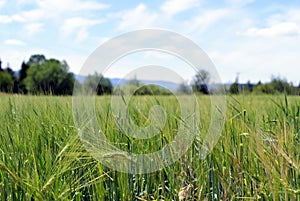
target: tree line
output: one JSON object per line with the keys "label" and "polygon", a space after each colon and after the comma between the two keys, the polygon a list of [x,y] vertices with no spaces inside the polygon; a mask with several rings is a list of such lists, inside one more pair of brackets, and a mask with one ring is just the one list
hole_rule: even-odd
{"label": "tree line", "polygon": [[[226,94],[257,94],[255,95],[263,94],[267,94],[274,95],[279,94],[296,95],[300,95],[300,82],[298,86],[294,86],[293,83],[289,83],[285,78],[271,76],[271,81],[267,83],[263,83],[260,81],[256,84],[254,84],[249,81],[244,84],[239,82],[238,76],[233,84],[227,85],[223,85],[220,87],[225,87]],[[195,75],[190,88],[189,88],[187,84],[183,83],[180,85],[179,90],[183,93],[191,93],[191,89],[202,94],[211,94],[213,90],[218,89],[219,85],[214,86],[210,89],[210,73],[204,70],[200,70]]]}
{"label": "tree line", "polygon": [[245,84],[239,83],[237,78],[233,85],[232,83],[228,90],[228,93],[233,94],[241,94],[239,93],[254,94],[258,95],[261,94],[267,94],[274,95],[278,94],[295,95],[300,95],[300,82],[298,86],[294,86],[293,83],[290,83],[284,78],[272,76],[271,81],[267,83],[262,83],[260,80],[257,84],[253,84],[249,81]]}
{"label": "tree line", "polygon": [[[2,64],[0,59],[0,91],[7,93],[45,95],[70,95],[72,94],[75,81],[75,75],[71,72],[69,72],[69,67],[66,61],[60,61],[56,59],[48,59],[43,55],[37,54],[31,56],[27,62],[23,61],[19,72],[14,72],[9,66],[3,69]],[[170,95],[173,93],[168,90],[155,85],[143,85],[140,81],[135,78],[129,81],[126,86],[119,86],[114,90],[111,81],[100,74],[96,73],[88,76],[83,81],[82,86],[95,91],[97,95],[112,94],[112,93],[121,94],[125,91],[132,91],[133,95]],[[238,76],[236,80],[232,85],[225,85],[226,92],[230,94],[250,93],[253,94],[277,94],[284,93],[288,95],[300,95],[300,85],[296,87],[285,79],[278,77],[273,77],[269,83],[263,83],[251,84],[250,81],[245,84],[238,83]],[[209,88],[210,74],[206,70],[201,70],[196,73],[191,84],[182,83],[178,88],[178,92],[187,94],[193,91],[203,94],[210,94],[214,90]]]}
{"label": "tree line", "polygon": [[[48,59],[43,55],[35,54],[37,55],[32,55],[28,61],[21,64],[21,68],[19,72],[15,73],[9,66],[3,70],[1,60],[0,63],[0,91],[7,93],[27,94],[44,95],[70,95],[72,94],[75,81],[75,77],[73,73],[69,72],[69,67],[66,61],[60,61],[56,59]],[[96,82],[96,85],[98,82],[97,94],[100,95],[104,94],[108,94],[112,92],[112,85],[109,79],[105,78],[101,75],[96,74],[92,75],[88,75],[83,84],[86,86],[88,86]]]}

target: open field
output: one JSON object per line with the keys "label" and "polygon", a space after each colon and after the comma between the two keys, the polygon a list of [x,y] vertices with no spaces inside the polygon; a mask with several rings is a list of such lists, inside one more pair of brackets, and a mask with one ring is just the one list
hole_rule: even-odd
{"label": "open field", "polygon": [[[0,200],[175,200],[179,200],[179,195],[189,200],[300,200],[300,136],[299,131],[300,97],[270,96],[242,96],[227,97],[227,116],[222,134],[212,153],[203,160],[199,157],[199,148],[202,134],[207,131],[210,120],[210,100],[208,96],[198,96],[201,115],[200,130],[192,146],[184,156],[174,164],[154,173],[148,174],[133,175],[114,171],[102,165],[91,156],[84,148],[78,136],[77,129],[74,125],[72,110],[72,97],[24,96],[0,96]],[[107,138],[114,144],[125,151],[136,153],[149,153],[160,149],[165,144],[171,141],[176,134],[177,124],[180,118],[179,107],[174,97],[165,96],[154,99],[165,107],[168,114],[167,122],[161,134],[156,136],[150,141],[139,141],[128,137],[118,130],[114,122],[113,116],[109,114],[109,97],[96,97],[99,123],[102,129],[106,131]],[[129,105],[131,116],[139,126],[144,126],[148,124],[148,111],[152,104],[142,104],[141,99],[150,100],[150,97],[136,97]]]}

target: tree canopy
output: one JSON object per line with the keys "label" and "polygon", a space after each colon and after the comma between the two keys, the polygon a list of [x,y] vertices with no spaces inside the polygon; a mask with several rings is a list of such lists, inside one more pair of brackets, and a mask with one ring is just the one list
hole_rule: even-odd
{"label": "tree canopy", "polygon": [[288,83],[287,80],[279,77],[272,77],[271,82],[264,84],[261,83],[255,86],[254,88],[254,92],[257,94],[277,94],[284,93],[290,95],[296,95],[295,93],[297,92],[296,88],[291,85],[293,84]]}
{"label": "tree canopy", "polygon": [[84,82],[83,85],[85,88],[91,90],[96,91],[97,95],[107,95],[112,93],[113,89],[113,87],[111,81],[107,78],[103,77],[103,75],[96,73],[92,75],[88,75],[88,76]]}
{"label": "tree canopy", "polygon": [[209,84],[210,79],[210,75],[208,71],[204,70],[201,70],[197,72],[194,78],[194,87],[193,87],[195,91],[197,91],[203,94],[208,94],[210,93],[207,85]]}
{"label": "tree canopy", "polygon": [[34,94],[46,94],[50,93],[55,95],[68,94],[72,94],[74,83],[74,75],[68,72],[68,64],[64,61],[59,61],[55,59],[44,60],[39,58],[33,62],[29,61],[28,63],[31,64],[27,71],[27,75],[24,81],[27,90]]}
{"label": "tree canopy", "polygon": [[12,92],[14,87],[14,81],[10,73],[6,71],[0,71],[0,91],[8,93],[8,92]]}

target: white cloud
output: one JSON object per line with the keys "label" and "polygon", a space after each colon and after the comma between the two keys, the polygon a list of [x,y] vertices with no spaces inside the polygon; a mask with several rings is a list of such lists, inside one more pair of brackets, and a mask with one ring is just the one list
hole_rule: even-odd
{"label": "white cloud", "polygon": [[298,24],[290,22],[282,22],[266,28],[250,28],[250,29],[246,31],[245,35],[252,36],[262,36],[266,37],[279,36],[293,36],[300,35],[300,28]]}
{"label": "white cloud", "polygon": [[17,0],[17,5],[25,5],[32,4],[36,1],[34,0]]}
{"label": "white cloud", "polygon": [[109,8],[110,6],[106,4],[103,4],[95,2],[91,2],[85,1],[86,2],[82,2],[76,5],[74,8],[75,11],[88,10],[99,10]]}
{"label": "white cloud", "polygon": [[94,26],[100,24],[104,22],[105,21],[101,19],[97,20],[88,19],[79,17],[76,17],[72,18],[66,19],[61,27],[61,31],[63,36],[66,37],[68,37],[74,33],[76,33],[76,42],[80,42],[87,38],[89,34],[88,31],[88,29],[92,26]]}
{"label": "white cloud", "polygon": [[266,25],[263,27],[252,27],[247,30],[244,34],[248,36],[253,36],[272,37],[291,36],[295,36],[300,35],[300,10],[298,9],[290,9],[283,12],[285,13],[280,13],[274,14],[268,17],[265,21],[266,21]]}
{"label": "white cloud", "polygon": [[88,57],[88,55],[77,54],[73,54],[63,55],[59,54],[61,55],[54,56],[54,58],[58,58],[65,59],[67,61],[70,68],[69,70],[74,73],[77,74],[79,74],[82,67],[84,63]]}
{"label": "white cloud", "polygon": [[78,74],[80,69],[85,61],[88,55],[84,55],[75,53],[64,54],[56,52],[52,52],[46,49],[28,46],[25,51],[23,50],[19,50],[18,47],[6,46],[8,47],[4,50],[6,51],[1,52],[1,60],[4,64],[9,63],[11,68],[14,70],[20,70],[22,62],[24,61],[28,61],[31,55],[38,54],[42,54],[46,56],[46,58],[54,58],[60,60],[66,60],[68,64],[70,67],[70,71],[71,71]]}
{"label": "white cloud", "polygon": [[108,37],[96,37],[97,43],[98,41],[101,45],[102,44],[110,40],[112,38]]}
{"label": "white cloud", "polygon": [[13,15],[12,18],[14,21],[22,23],[33,22],[35,22],[43,20],[48,15],[41,9],[32,9],[34,10],[25,11],[18,14]]}
{"label": "white cloud", "polygon": [[285,17],[293,21],[300,23],[300,9],[290,9],[289,11],[288,9],[286,16],[283,16],[283,18]]}
{"label": "white cloud", "polygon": [[[299,80],[297,73],[298,63],[297,59],[300,52],[299,37],[286,37],[300,34],[300,9],[289,9],[283,3],[281,8],[276,7],[280,3],[271,3],[265,7],[267,12],[255,12],[259,2],[247,7],[254,0],[226,0],[221,4],[209,2],[202,4],[203,0],[166,0],[154,3],[152,2],[140,1],[141,3],[129,3],[125,6],[115,5],[112,10],[116,13],[111,13],[110,9],[102,10],[110,6],[100,3],[102,1],[90,0],[16,0],[16,7],[3,7],[9,9],[7,13],[0,12],[0,25],[4,24],[13,23],[7,27],[2,37],[10,36],[2,39],[3,45],[2,58],[18,68],[24,58],[28,58],[32,53],[42,53],[49,57],[66,59],[73,71],[78,70],[82,63],[88,55],[90,42],[81,49],[72,48],[74,43],[83,41],[91,35],[90,30],[98,31],[96,26],[101,23],[103,34],[108,37],[98,38],[94,37],[93,41],[101,43],[110,38],[111,34],[115,35],[119,31],[128,31],[143,28],[159,27],[168,28],[190,36],[206,51],[214,53],[209,53],[221,74],[226,76],[224,81],[233,80],[237,72],[241,72],[241,77],[243,81],[269,78],[271,74],[280,74],[294,80]],[[32,43],[35,47],[27,45],[23,53],[24,47],[15,45],[25,43],[21,41],[12,41],[13,38],[22,39],[29,44],[32,38],[25,35],[33,36],[41,31],[44,37],[38,37],[42,40],[47,40],[47,35],[54,34],[56,30],[64,37],[70,37],[72,40],[58,40],[60,46],[71,47],[67,50],[57,50],[49,54],[49,50],[37,49],[49,45],[49,41],[44,41],[40,44]],[[110,23],[103,24],[102,16],[107,16]],[[12,32],[21,26],[20,34]],[[4,0],[0,0],[0,8],[7,5],[3,4]],[[238,31],[241,35],[235,35]],[[64,55],[66,51],[70,55]]]}
{"label": "white cloud", "polygon": [[41,48],[34,47],[28,46],[28,48],[20,50],[17,46],[11,47],[13,46],[7,46],[5,49],[5,51],[1,52],[1,59],[3,62],[4,63],[9,63],[11,68],[14,70],[20,70],[22,62],[24,61],[28,61],[31,55],[38,54],[43,54],[48,58],[59,58],[57,57],[51,56],[54,55],[50,53],[49,50]]}
{"label": "white cloud", "polygon": [[8,39],[4,41],[4,44],[9,45],[22,46],[26,45],[26,43],[20,40],[14,39]]}
{"label": "white cloud", "polygon": [[30,24],[25,24],[24,26],[26,34],[30,36],[32,36],[43,31],[44,31],[44,24],[42,23],[28,23]]}
{"label": "white cloud", "polygon": [[93,1],[73,0],[63,0],[65,1],[57,0],[45,0],[41,1],[38,1],[38,7],[44,10],[48,10],[54,11],[59,13],[68,12],[80,11],[89,10],[97,10],[104,9],[109,7],[109,5],[104,4]]}
{"label": "white cloud", "polygon": [[10,17],[6,15],[0,15],[0,24],[3,23],[1,24],[6,24],[12,22],[12,21],[11,17]]}
{"label": "white cloud", "polygon": [[175,15],[179,13],[195,7],[199,5],[201,1],[197,0],[166,0],[162,5],[160,8],[164,13],[170,16],[171,16]]}
{"label": "white cloud", "polygon": [[158,20],[158,15],[155,13],[150,12],[147,8],[145,4],[139,4],[139,5],[134,8],[135,9],[128,10],[115,14],[114,16],[121,19],[121,21],[119,24],[118,29],[121,30],[135,29],[142,28],[148,28],[153,26],[159,19]]}
{"label": "white cloud", "polygon": [[[299,82],[299,75],[296,73],[299,66],[298,56],[300,53],[300,42],[299,38],[300,34],[300,9],[286,10],[282,13],[276,12],[272,15],[257,16],[245,7],[241,9],[236,9],[233,5],[223,9],[205,10],[197,16],[185,24],[187,30],[191,30],[189,34],[193,37],[196,42],[200,41],[201,47],[206,51],[218,70],[220,76],[224,82],[235,81],[236,73],[240,72],[240,82],[246,82],[250,80],[253,82],[261,81],[266,82],[270,80],[271,75],[280,75],[298,84]],[[221,34],[223,37],[215,37],[215,33]],[[243,31],[243,34],[234,35],[235,33]],[[247,36],[253,37],[245,37],[246,31],[247,29]],[[204,31],[208,34],[200,34]],[[294,35],[298,37],[289,37]]]}
{"label": "white cloud", "polygon": [[209,10],[205,11],[199,15],[194,17],[194,18],[187,23],[187,25],[189,32],[199,31],[202,32],[206,30],[209,27],[218,21],[223,19],[227,16],[231,14],[231,11],[228,9],[216,9],[214,10]]}
{"label": "white cloud", "polygon": [[[40,21],[52,19],[61,20],[62,17],[67,16],[78,14],[85,11],[94,11],[104,9],[109,7],[110,6],[105,4],[94,2],[94,1],[72,0],[63,0],[65,1],[57,0],[37,0],[36,3],[37,8],[21,12],[12,16],[12,18],[14,21],[26,23],[31,22],[38,22]],[[21,0],[21,3],[29,3],[31,2],[25,0]]]}
{"label": "white cloud", "polygon": [[279,37],[275,40],[271,37],[266,38],[262,37],[260,38],[250,38],[237,42],[228,41],[228,43],[219,45],[219,47],[223,47],[223,49],[213,48],[216,49],[208,54],[212,59],[222,78],[225,82],[230,80],[234,81],[237,72],[240,72],[240,82],[246,82],[250,79],[253,82],[257,82],[260,80],[264,82],[269,81],[271,75],[279,75],[283,76],[297,84],[299,83],[299,75],[297,70],[299,65],[298,55],[300,54],[300,40],[296,37]]}
{"label": "white cloud", "polygon": [[83,41],[87,38],[88,38],[89,34],[88,30],[86,29],[88,28],[81,28],[78,32],[76,37],[75,42],[79,43]]}
{"label": "white cloud", "polygon": [[299,8],[297,9],[285,9],[285,12],[277,14],[272,15],[267,19],[267,23],[270,25],[279,24],[277,23],[284,22],[293,22],[299,24],[300,24],[300,10]]}
{"label": "white cloud", "polygon": [[0,0],[0,8],[1,8],[6,4],[6,0]]}

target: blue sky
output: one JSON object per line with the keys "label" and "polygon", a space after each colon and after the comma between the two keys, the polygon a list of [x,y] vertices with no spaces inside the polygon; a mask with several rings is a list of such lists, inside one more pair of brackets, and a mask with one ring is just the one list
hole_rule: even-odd
{"label": "blue sky", "polygon": [[[249,80],[253,82],[270,80],[271,75],[284,77],[298,85],[300,81],[299,59],[300,53],[300,1],[294,0],[285,1],[281,0],[274,1],[268,0],[218,0],[214,1],[204,0],[159,0],[143,1],[133,0],[127,1],[121,0],[103,1],[87,0],[0,0],[0,56],[4,68],[9,61],[10,66],[15,70],[19,69],[23,60],[27,61],[31,54],[43,54],[48,58],[65,59],[74,73],[78,73],[86,58],[101,44],[111,38],[130,31],[147,28],[154,28],[165,29],[179,33],[193,40],[207,53],[215,65],[223,82],[234,81],[238,72],[241,83]],[[123,77],[121,68],[130,69],[130,65],[135,65],[134,60],[126,59],[106,75],[110,77]],[[152,54],[153,58],[165,64],[163,60],[168,60],[167,56],[162,58],[158,55]],[[140,57],[140,59],[149,57],[149,53]],[[178,74],[186,72],[182,69]]]}

